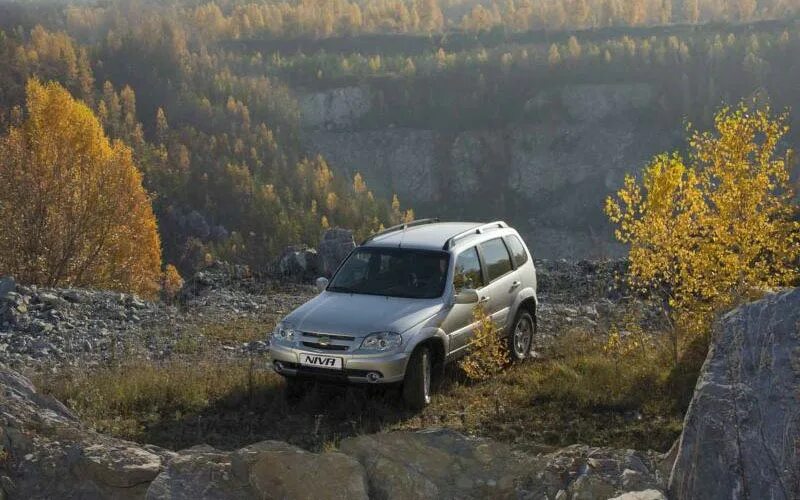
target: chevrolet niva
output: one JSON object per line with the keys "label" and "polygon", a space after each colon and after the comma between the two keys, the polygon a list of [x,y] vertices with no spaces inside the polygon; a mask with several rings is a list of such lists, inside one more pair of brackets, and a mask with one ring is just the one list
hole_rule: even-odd
{"label": "chevrolet niva", "polygon": [[329,281],[324,278],[317,279],[318,295],[295,310],[278,323],[270,338],[270,356],[274,370],[287,379],[287,394],[300,394],[306,379],[372,384],[402,384],[403,399],[408,407],[419,410],[430,402],[432,382],[440,378],[445,364],[457,359],[465,354],[476,326],[474,310],[479,303],[506,335],[511,361],[520,361],[529,356],[536,331],[536,273],[531,255],[517,232],[502,221],[485,224],[462,222],[440,222],[436,219],[424,219],[393,227],[372,236],[351,252]]}

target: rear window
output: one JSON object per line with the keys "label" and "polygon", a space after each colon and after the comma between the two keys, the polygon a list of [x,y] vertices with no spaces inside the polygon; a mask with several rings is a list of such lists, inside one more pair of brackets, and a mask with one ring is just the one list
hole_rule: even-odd
{"label": "rear window", "polygon": [[501,238],[496,238],[480,244],[481,251],[486,265],[490,282],[512,270],[512,266],[510,256],[505,244]]}
{"label": "rear window", "polygon": [[528,255],[523,244],[517,236],[513,235],[508,235],[505,239],[515,267],[519,267],[526,263],[528,259]]}

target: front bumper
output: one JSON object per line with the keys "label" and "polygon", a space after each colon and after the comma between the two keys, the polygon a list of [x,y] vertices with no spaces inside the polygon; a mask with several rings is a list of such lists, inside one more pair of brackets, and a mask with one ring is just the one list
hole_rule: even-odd
{"label": "front bumper", "polygon": [[[292,347],[277,345],[273,343],[270,348],[271,367],[278,373],[285,376],[296,376],[335,381],[355,383],[395,383],[403,380],[409,354],[404,352],[397,352],[365,355],[361,354],[349,354],[304,348],[300,349]],[[302,352],[343,358],[343,369],[318,368],[300,365],[299,358]],[[370,373],[376,373],[381,376],[375,380],[368,378]]]}

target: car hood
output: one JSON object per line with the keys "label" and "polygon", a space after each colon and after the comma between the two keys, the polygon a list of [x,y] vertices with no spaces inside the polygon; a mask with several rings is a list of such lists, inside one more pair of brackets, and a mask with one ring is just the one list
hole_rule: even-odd
{"label": "car hood", "polygon": [[443,308],[443,299],[415,299],[332,292],[325,291],[292,312],[284,320],[300,331],[353,335],[359,337],[378,331],[390,331],[401,333],[433,316]]}

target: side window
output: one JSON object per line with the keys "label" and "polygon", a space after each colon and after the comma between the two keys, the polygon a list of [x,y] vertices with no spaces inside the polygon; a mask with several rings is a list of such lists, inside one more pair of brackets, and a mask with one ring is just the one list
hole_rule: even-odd
{"label": "side window", "polygon": [[510,235],[505,237],[505,240],[512,257],[515,267],[519,267],[526,263],[528,259],[528,255],[523,244],[516,235]]}
{"label": "side window", "polygon": [[455,266],[454,277],[454,286],[457,291],[466,288],[479,288],[484,285],[480,261],[476,248],[474,247],[460,253],[457,258]]}
{"label": "side window", "polygon": [[489,280],[492,281],[506,273],[512,269],[511,259],[508,251],[502,239],[496,238],[479,244],[481,249],[487,269]]}

